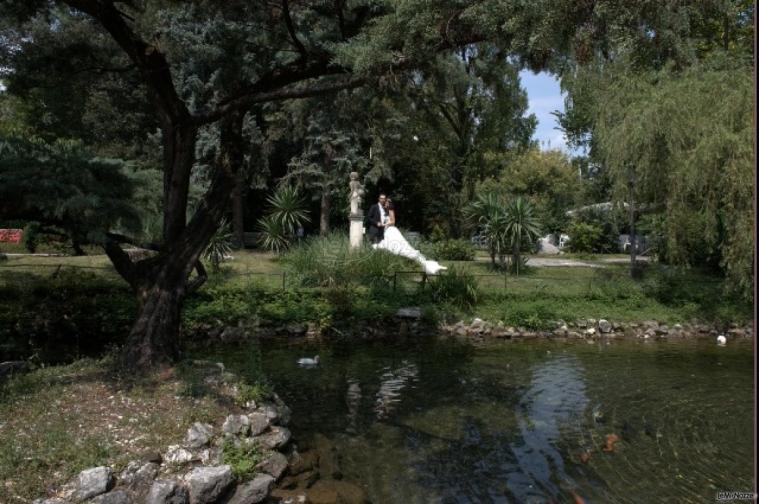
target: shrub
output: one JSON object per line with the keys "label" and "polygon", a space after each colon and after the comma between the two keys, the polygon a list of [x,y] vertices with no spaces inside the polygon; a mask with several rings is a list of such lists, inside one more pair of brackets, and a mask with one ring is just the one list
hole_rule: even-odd
{"label": "shrub", "polygon": [[254,473],[254,469],[257,464],[262,461],[262,455],[261,450],[255,443],[235,442],[227,438],[224,443],[222,449],[222,456],[224,464],[231,466],[232,473],[239,480],[243,480],[249,478]]}
{"label": "shrub", "polygon": [[218,230],[212,237],[202,256],[211,262],[213,272],[219,272],[220,265],[231,252],[232,248],[232,233],[230,229],[229,224],[226,220],[222,220]]}
{"label": "shrub", "polygon": [[71,268],[63,268],[53,277],[43,277],[27,274],[19,274],[16,282],[0,287],[0,360],[26,358],[36,353],[44,361],[57,363],[66,361],[82,355],[98,355],[110,346],[121,343],[128,333],[135,311],[135,299],[126,285],[89,272],[85,273]]}
{"label": "shrub", "polygon": [[329,287],[354,283],[374,285],[388,283],[393,272],[409,269],[408,260],[391,254],[385,251],[378,251],[365,244],[357,249],[351,249],[347,237],[343,234],[332,234],[325,237],[317,237],[310,239],[289,251],[282,260],[293,273],[300,285],[306,287]]}
{"label": "shrub", "polygon": [[259,227],[261,231],[261,245],[265,248],[280,253],[290,247],[296,234],[298,228],[310,221],[306,209],[306,204],[296,188],[288,186],[282,186],[271,196],[267,200],[269,207],[269,214],[263,217],[259,222]]}
{"label": "shrub", "polygon": [[434,259],[439,260],[464,261],[472,261],[475,257],[475,249],[468,241],[461,239],[451,239],[435,242],[431,247],[431,255]]}
{"label": "shrub", "polygon": [[480,291],[476,278],[470,273],[464,269],[454,267],[449,270],[432,278],[430,282],[430,289],[433,300],[437,303],[452,303],[464,306],[470,308],[478,303],[480,296]]}
{"label": "shrub", "polygon": [[571,252],[590,253],[596,251],[598,241],[601,237],[602,229],[596,225],[577,222],[570,227],[568,231],[570,238],[568,243],[568,247]]}

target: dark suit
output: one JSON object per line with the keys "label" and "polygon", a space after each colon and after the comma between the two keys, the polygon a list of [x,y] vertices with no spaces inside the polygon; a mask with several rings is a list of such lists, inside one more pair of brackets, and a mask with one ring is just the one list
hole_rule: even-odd
{"label": "dark suit", "polygon": [[379,227],[378,224],[382,219],[382,215],[380,209],[379,204],[375,203],[369,208],[366,219],[367,233],[372,243],[378,243],[384,238],[384,227]]}

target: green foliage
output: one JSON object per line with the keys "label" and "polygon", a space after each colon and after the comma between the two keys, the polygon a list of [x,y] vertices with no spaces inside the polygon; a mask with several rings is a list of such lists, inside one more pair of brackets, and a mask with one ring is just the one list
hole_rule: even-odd
{"label": "green foliage", "polygon": [[433,258],[437,260],[466,261],[472,261],[475,257],[475,249],[467,240],[459,239],[450,239],[435,242],[431,245],[429,255]]}
{"label": "green foliage", "polygon": [[261,449],[257,444],[249,442],[236,441],[226,439],[222,447],[222,455],[223,463],[231,466],[233,475],[239,480],[245,480],[250,478],[254,473],[255,466],[262,461],[263,457]]}
{"label": "green foliage", "polygon": [[214,272],[219,272],[220,265],[231,252],[233,236],[229,224],[226,220],[223,219],[218,229],[209,242],[203,254],[204,258],[210,261]]}
{"label": "green foliage", "polygon": [[35,253],[37,249],[40,239],[40,224],[37,222],[29,222],[23,229],[21,242],[24,248],[30,253]]}
{"label": "green foliage", "polygon": [[201,290],[187,300],[183,308],[183,325],[187,331],[192,332],[212,326],[235,326],[242,322],[259,321],[268,324],[279,324],[293,322],[327,320],[331,318],[331,307],[321,296],[319,292],[302,289],[272,290],[253,284],[246,286],[226,286],[222,284]]}
{"label": "green foliage", "polygon": [[8,359],[21,358],[36,354],[45,361],[57,362],[66,361],[81,355],[98,355],[106,349],[123,341],[134,316],[135,299],[126,285],[88,273],[65,267],[50,276],[36,276],[24,273],[3,272],[6,281],[0,288],[0,353]]}
{"label": "green foliage", "polygon": [[513,255],[513,263],[516,269],[518,275],[521,264],[521,254],[522,246],[531,244],[540,236],[540,225],[535,215],[533,206],[525,199],[521,197],[516,197],[508,206],[506,211],[505,228],[505,233],[512,247]]}
{"label": "green foliage", "polygon": [[238,405],[243,406],[250,401],[254,401],[259,402],[271,396],[272,388],[267,382],[258,381],[252,384],[242,383],[238,385],[238,394],[237,399]]}
{"label": "green foliage", "polygon": [[541,223],[544,230],[549,233],[558,233],[565,230],[569,219],[565,213],[578,204],[583,188],[583,183],[578,176],[577,170],[571,163],[566,154],[558,150],[544,151],[534,148],[519,154],[507,156],[503,155],[495,156],[491,160],[499,165],[500,170],[497,176],[485,180],[478,185],[477,191],[482,193],[495,192],[505,199],[515,196],[522,196],[534,206],[536,216]]}
{"label": "green foliage", "polygon": [[261,232],[261,244],[264,248],[277,252],[282,252],[289,248],[296,235],[297,229],[310,221],[305,209],[305,203],[298,190],[294,187],[282,185],[267,200],[269,207],[269,213],[259,221],[259,228]]}
{"label": "green foliage", "polygon": [[431,278],[429,282],[429,286],[432,298],[436,303],[448,303],[469,308],[474,307],[478,302],[481,296],[476,277],[464,268],[453,267],[442,273]]}
{"label": "green foliage", "polygon": [[295,247],[283,258],[283,262],[290,269],[300,285],[308,287],[317,287],[342,286],[354,283],[371,285],[388,283],[394,271],[409,270],[409,261],[382,250],[375,250],[365,244],[357,249],[352,249],[347,236],[340,234],[332,234],[325,237],[313,238]]}
{"label": "green foliage", "polygon": [[503,197],[494,192],[479,193],[476,198],[465,210],[465,217],[468,223],[480,232],[487,241],[487,245],[493,267],[498,256],[501,264],[511,245],[507,231],[507,207]]}
{"label": "green foliage", "polygon": [[65,233],[78,243],[84,243],[101,240],[103,233],[114,229],[137,230],[140,225],[140,217],[131,200],[136,184],[124,169],[123,161],[93,158],[79,142],[60,140],[50,143],[38,138],[0,137],[0,218],[33,220],[40,223],[39,233],[43,232],[42,226],[47,226],[53,234]]}
{"label": "green foliage", "polygon": [[[599,235],[593,242],[592,249],[587,252],[602,253],[617,253],[619,250],[619,234],[623,231],[629,231],[626,225],[622,226],[621,224],[625,223],[625,210],[617,205],[608,210],[589,208],[577,212],[574,217],[574,221],[590,225],[595,228],[599,229]],[[639,229],[635,234],[641,234]]]}
{"label": "green foliage", "polygon": [[596,109],[594,133],[598,147],[615,183],[616,199],[625,201],[629,196],[632,183],[637,203],[664,210],[667,260],[677,264],[720,263],[731,280],[731,285],[746,296],[751,296],[753,244],[751,238],[754,225],[752,202],[753,162],[752,77],[750,60],[723,53],[715,53],[704,61],[684,70],[667,69],[645,72],[632,72],[621,68],[597,77],[598,94],[603,105]]}
{"label": "green foliage", "polygon": [[576,222],[568,229],[568,233],[570,240],[567,246],[571,252],[582,253],[588,253],[597,252],[597,245],[602,235],[602,229],[598,226],[581,222]]}

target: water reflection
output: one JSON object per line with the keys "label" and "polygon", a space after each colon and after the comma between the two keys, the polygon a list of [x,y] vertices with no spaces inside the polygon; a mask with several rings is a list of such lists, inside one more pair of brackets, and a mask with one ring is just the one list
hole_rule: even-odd
{"label": "water reflection", "polygon": [[415,364],[404,360],[401,367],[394,369],[386,367],[380,378],[380,386],[376,395],[376,399],[374,409],[377,419],[383,419],[389,416],[400,402],[403,389],[417,378],[419,371]]}
{"label": "water reflection", "polygon": [[[718,354],[697,344],[625,343],[599,345],[534,342],[493,344],[478,348],[446,342],[435,342],[410,348],[371,344],[312,349],[325,357],[319,370],[297,369],[292,358],[305,350],[273,347],[263,351],[268,374],[278,392],[292,408],[295,438],[321,432],[331,438],[342,456],[345,478],[360,482],[374,503],[572,502],[572,491],[591,502],[701,502],[712,499],[717,490],[750,488],[752,453],[752,348],[721,348]],[[601,450],[608,433],[621,437],[614,453]],[[577,456],[586,450],[593,456],[583,464]]]}
{"label": "water reflection", "polygon": [[545,495],[556,495],[560,494],[559,483],[572,488],[577,484],[565,473],[564,460],[558,447],[562,434],[580,431],[580,423],[588,401],[581,372],[583,367],[575,356],[564,355],[540,364],[533,369],[531,384],[522,396],[517,409],[518,437],[509,446],[516,460],[515,467],[505,475],[509,494],[521,501],[534,500],[539,503]]}

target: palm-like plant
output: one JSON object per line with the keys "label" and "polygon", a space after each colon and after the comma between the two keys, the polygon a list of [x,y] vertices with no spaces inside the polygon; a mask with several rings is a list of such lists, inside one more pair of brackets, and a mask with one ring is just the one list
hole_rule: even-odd
{"label": "palm-like plant", "polygon": [[468,222],[479,230],[486,239],[488,244],[488,249],[493,267],[496,267],[496,256],[502,262],[510,244],[509,238],[507,234],[507,208],[502,198],[497,193],[485,193],[478,196],[465,210],[465,217]]}
{"label": "palm-like plant", "polygon": [[260,244],[265,248],[277,252],[285,251],[290,245],[299,227],[310,221],[305,208],[305,202],[296,188],[289,186],[281,186],[267,199],[270,209],[270,213],[259,221],[259,228],[261,232]]}
{"label": "palm-like plant", "polygon": [[518,197],[509,204],[506,210],[505,225],[505,235],[512,248],[513,263],[516,269],[518,275],[521,262],[520,252],[522,243],[534,241],[540,235],[540,225],[535,215],[533,206],[526,200],[521,197]]}
{"label": "palm-like plant", "polygon": [[210,241],[203,254],[204,258],[210,262],[214,272],[219,272],[220,265],[231,252],[232,239],[233,235],[230,228],[229,224],[226,219],[223,219],[216,233],[212,236]]}

